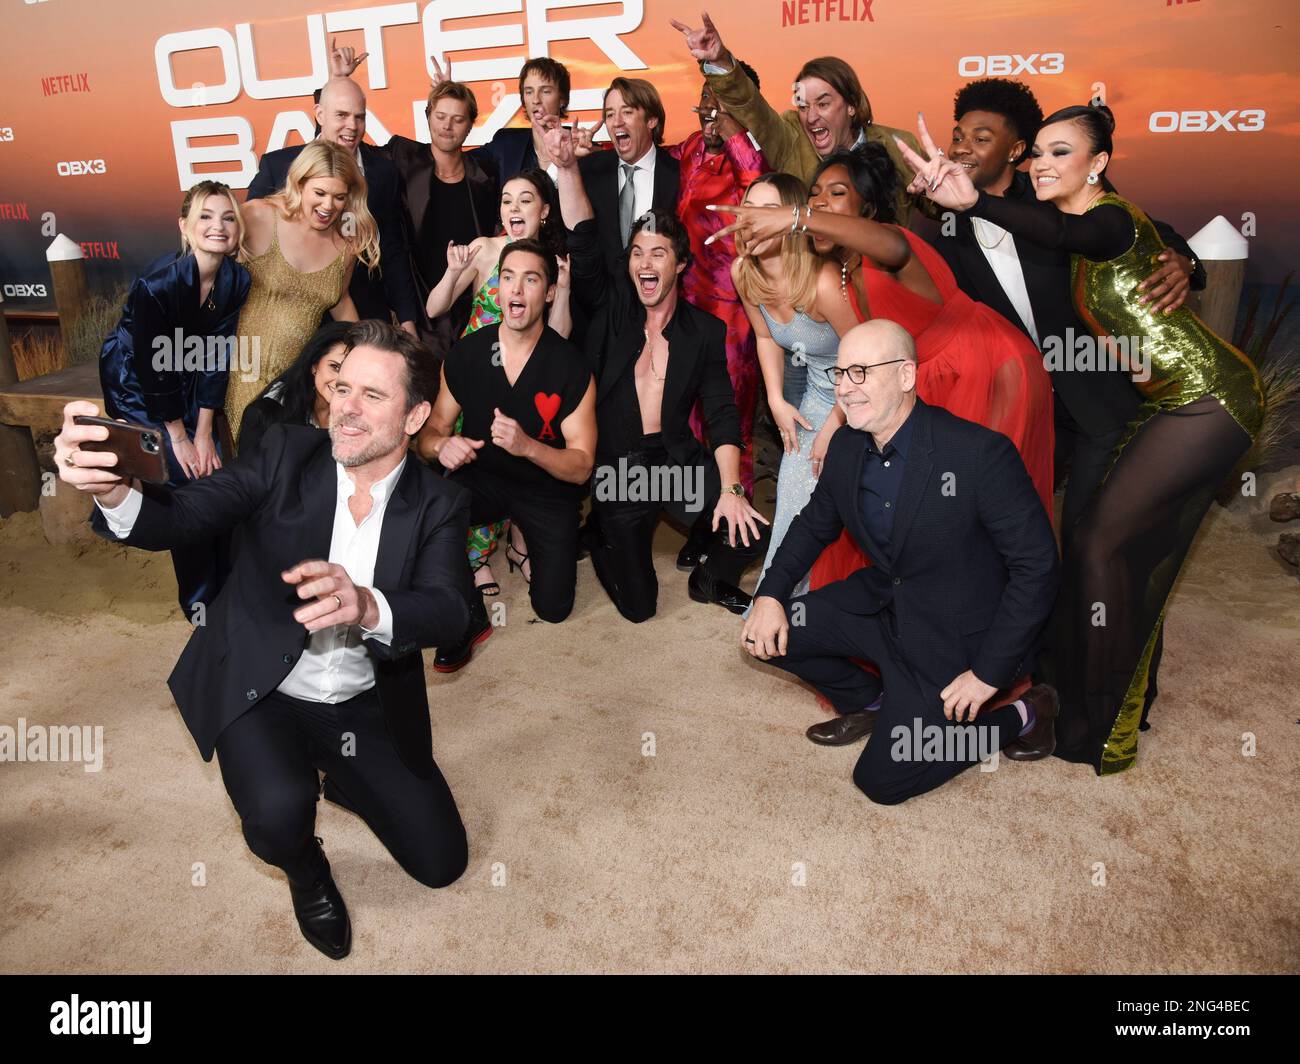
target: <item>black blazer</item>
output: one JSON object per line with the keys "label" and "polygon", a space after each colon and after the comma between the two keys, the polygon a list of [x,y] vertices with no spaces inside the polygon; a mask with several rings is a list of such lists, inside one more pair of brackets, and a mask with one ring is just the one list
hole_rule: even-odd
{"label": "black blazer", "polygon": [[[1077,314],[1073,305],[1070,254],[1015,237],[1015,242],[1041,348],[1053,336],[1068,347],[1068,336],[1092,336]],[[1052,370],[1053,389],[1071,417],[1087,435],[1096,436],[1121,430],[1136,417],[1142,398],[1127,375],[1118,370],[1083,373]],[[936,236],[932,242],[952,270],[959,288],[972,298],[988,305],[1027,335],[1027,331],[977,241],[969,214],[957,213],[954,234]],[[1030,179],[1025,171],[1016,171],[1006,195],[1009,199],[1035,199]],[[1165,223],[1154,222],[1168,247],[1192,259],[1194,255],[1181,236]],[[1191,282],[1194,288],[1204,288],[1206,274],[1199,262]]]}
{"label": "black blazer", "polygon": [[[367,205],[378,226],[381,258],[373,278],[364,264],[357,263],[349,289],[360,319],[377,318],[388,321],[390,308],[399,321],[422,321],[423,306],[417,294],[410,266],[410,257],[396,170],[380,149],[364,142],[360,145],[367,186]],[[258,199],[279,191],[285,185],[290,167],[305,145],[294,145],[263,154],[257,174],[248,188],[247,200]]]}
{"label": "black blazer", "polygon": [[[572,291],[592,320],[586,334],[586,357],[597,384],[598,454],[609,460],[636,449],[641,437],[641,420],[634,379],[635,364],[643,347],[646,313],[626,272],[614,277],[605,270],[595,221],[584,221],[568,234]],[[679,290],[676,309],[664,332],[670,348],[661,406],[661,434],[664,447],[675,464],[712,466],[711,450],[694,437],[689,418],[698,400],[713,448],[727,444],[741,447],[740,420],[726,363],[726,327],[721,320],[686,301]]]}
{"label": "black blazer", "polygon": [[[585,189],[594,211],[607,269],[615,274],[621,272],[623,251],[618,208],[618,168],[620,159],[614,150],[599,150],[579,159],[579,167]],[[680,186],[680,169],[678,161],[661,147],[656,146],[652,206],[676,213]]]}
{"label": "black blazer", "polygon": [[[222,730],[281,684],[304,650],[310,634],[291,615],[302,603],[279,574],[306,559],[328,559],[336,507],[337,475],[328,436],[315,428],[279,425],[268,428],[260,449],[203,479],[188,482],[172,493],[148,490],[127,544],[152,551],[207,540],[237,526],[243,538],[229,578],[188,642],[167,682],[203,758],[210,761]],[[469,494],[410,455],[385,510],[372,585],[385,595],[393,613],[392,644],[365,641],[375,667],[375,689],[391,736],[404,762],[422,779],[433,775],[429,713],[421,648],[454,644],[468,626],[468,575],[464,555],[469,515]],[[98,534],[118,543],[97,507],[91,521]]]}
{"label": "black blazer", "polygon": [[1049,521],[1017,451],[1007,437],[918,400],[888,553],[869,538],[861,510],[861,472],[870,436],[846,426],[833,435],[822,471],[810,500],[792,522],[755,594],[786,600],[820,554],[845,528],[874,563],[816,592],[849,614],[870,615],[892,607],[899,645],[915,672],[941,687],[969,668],[987,684],[1003,689],[1022,677],[1055,600],[1059,576],[1056,544]]}
{"label": "black blazer", "polygon": [[[410,248],[415,248],[422,232],[430,200],[430,182],[436,179],[432,155],[428,145],[402,136],[393,136],[382,149],[396,168],[403,203],[402,218]],[[441,279],[443,271],[428,277],[421,269],[418,257],[412,253],[409,257],[410,266],[420,297],[418,312],[415,318],[420,335],[439,359],[444,358],[464,328],[470,316],[474,293],[467,291],[446,314],[430,322],[424,311],[428,295]],[[474,229],[478,236],[494,236],[499,228],[500,186],[493,161],[471,152],[464,157],[465,177],[469,191],[468,204]],[[445,272],[445,252],[440,252],[435,261],[441,256]]]}
{"label": "black blazer", "polygon": [[539,166],[531,128],[511,128],[499,129],[488,143],[470,152],[470,157],[481,163],[487,159],[503,185],[524,170]]}

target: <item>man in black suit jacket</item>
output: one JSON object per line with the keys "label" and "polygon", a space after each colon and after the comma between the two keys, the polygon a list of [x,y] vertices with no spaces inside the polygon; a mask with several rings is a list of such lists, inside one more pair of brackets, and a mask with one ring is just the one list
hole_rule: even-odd
{"label": "man in black suit jacket", "polygon": [[[675,213],[679,193],[680,171],[678,162],[661,147],[666,116],[660,96],[650,81],[618,77],[612,81],[604,97],[604,124],[613,144],[613,151],[595,151],[580,159],[579,168],[594,214],[607,271],[621,275],[624,268],[623,253],[629,243],[633,221],[654,206]],[[633,179],[630,190],[627,184],[628,175]]]}
{"label": "man in black suit jacket", "polygon": [[54,451],[63,480],[96,496],[93,526],[102,536],[152,551],[211,538],[239,526],[243,540],[230,577],[186,647],[168,681],[178,707],[205,761],[215,754],[251,851],[287,872],[300,929],[314,946],[337,960],[349,952],[351,935],[347,912],[313,831],[322,770],[325,797],[363,817],[404,869],[427,887],[445,886],[459,877],[468,862],[465,832],[451,792],[431,756],[429,714],[421,648],[459,641],[468,622],[469,583],[464,557],[469,495],[406,454],[409,440],[428,415],[435,382],[426,351],[407,335],[388,324],[364,320],[351,329],[330,412],[330,435],[302,426],[273,426],[254,454],[167,494],[128,485],[110,471],[117,456],[84,447],[107,436],[105,427],[73,425],[75,414],[95,414],[93,403],[70,402]]}
{"label": "man in black suit jacket", "polygon": [[[376,318],[388,323],[391,311],[405,330],[415,336],[416,324],[424,319],[422,307],[413,278],[397,171],[381,150],[362,141],[365,130],[366,106],[364,92],[347,77],[333,78],[325,85],[315,108],[320,137],[335,143],[353,153],[366,179],[367,205],[378,226],[380,242],[380,268],[373,279],[367,269],[355,269],[349,290],[360,318]],[[265,197],[283,188],[291,165],[305,146],[294,145],[264,154],[246,195],[249,200]]]}
{"label": "man in black suit jacket", "polygon": [[[876,803],[895,804],[936,787],[997,749],[1021,760],[1045,758],[1054,746],[1055,691],[1035,686],[1014,704],[984,710],[998,691],[1020,681],[1056,597],[1059,564],[1052,529],[1016,449],[1006,437],[919,401],[915,394],[916,358],[913,340],[900,326],[881,318],[855,327],[841,339],[836,396],[848,422],[832,439],[813,497],[791,524],[758,589],[741,637],[745,650],[812,683],[860,734],[872,735],[854,771],[854,782]],[[820,554],[846,527],[873,564],[800,598],[792,592]],[[879,681],[855,661],[866,658],[880,669]]]}
{"label": "man in black suit jacket", "polygon": [[542,141],[542,131],[567,116],[571,87],[570,74],[564,65],[549,57],[537,56],[528,59],[521,68],[518,79],[521,108],[530,122],[527,128],[510,127],[499,129],[488,143],[470,153],[473,157],[489,159],[503,185],[526,169],[541,168],[555,177],[555,167]]}
{"label": "man in black suit jacket", "polygon": [[[1027,334],[1046,355],[1073,350],[1073,338],[1090,338],[1092,334],[1075,313],[1072,297],[1070,254],[1036,245],[965,214],[956,214],[933,240],[963,291],[997,311]],[[1110,459],[1143,400],[1127,374],[1120,370],[1071,371],[1049,356],[1047,363],[1057,400],[1055,404],[1057,478],[1069,471],[1060,528],[1067,548],[1073,526],[1109,467]],[[976,188],[1012,199],[1035,198],[1029,175],[1017,169],[1034,139],[1044,115],[1028,86],[1008,79],[990,78],[968,83],[956,96],[950,158],[969,169]],[[1205,274],[1182,237],[1165,223],[1154,221],[1168,247],[1161,266],[1143,283],[1159,308],[1180,306],[1190,288],[1204,288]]]}
{"label": "man in black suit jacket", "polygon": [[[656,207],[635,222],[624,276],[612,277],[605,271],[593,219],[576,223],[568,242],[574,291],[592,316],[585,352],[597,381],[596,408],[598,431],[597,465],[593,483],[593,517],[599,537],[590,554],[598,576],[623,617],[639,623],[656,613],[658,584],[653,561],[653,536],[661,512],[666,511],[700,543],[704,557],[692,567],[687,589],[694,601],[715,602],[738,613],[749,607],[749,596],[738,587],[742,572],[759,557],[765,546],[757,523],[770,523],[750,505],[739,480],[740,420],[727,367],[725,324],[682,298],[678,282],[691,261],[689,235],[675,215]],[[701,443],[691,430],[690,415],[698,402],[707,427],[708,445]]]}

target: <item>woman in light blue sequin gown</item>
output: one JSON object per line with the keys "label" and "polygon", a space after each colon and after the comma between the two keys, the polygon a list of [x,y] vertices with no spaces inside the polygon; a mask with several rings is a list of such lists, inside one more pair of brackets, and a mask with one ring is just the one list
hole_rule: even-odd
{"label": "woman in light blue sequin gown", "polygon": [[[784,452],[778,474],[777,503],[763,570],[767,568],[792,520],[810,498],[831,438],[840,423],[828,417],[835,406],[835,389],[825,371],[836,363],[839,337],[858,323],[843,295],[839,268],[816,253],[807,234],[791,233],[747,247],[738,237],[733,281],[754,327],[769,408],[782,438]],[[808,195],[798,179],[777,171],[755,181],[747,191],[744,202],[752,206],[769,206],[776,211],[803,209]],[[806,383],[798,403],[783,394],[787,350],[796,364],[806,368]]]}

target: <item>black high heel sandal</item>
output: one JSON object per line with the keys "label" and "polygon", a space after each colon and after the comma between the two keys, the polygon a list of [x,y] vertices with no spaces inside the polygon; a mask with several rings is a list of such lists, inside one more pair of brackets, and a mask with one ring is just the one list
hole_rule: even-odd
{"label": "black high heel sandal", "polygon": [[515,548],[513,542],[508,542],[505,551],[509,571],[511,575],[517,566],[527,584],[531,586],[531,575],[524,572],[524,564],[529,561],[529,555],[522,553]]}

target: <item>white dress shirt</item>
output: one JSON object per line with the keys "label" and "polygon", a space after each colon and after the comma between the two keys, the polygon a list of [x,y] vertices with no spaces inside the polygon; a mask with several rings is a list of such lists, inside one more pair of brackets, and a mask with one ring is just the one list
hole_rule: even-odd
{"label": "white dress shirt", "polygon": [[[359,626],[337,625],[312,633],[303,653],[277,690],[296,699],[334,704],[354,697],[374,686],[374,667],[362,640],[369,638],[388,645],[392,639],[392,610],[383,594],[371,586],[387,501],[408,460],[404,457],[395,469],[371,487],[372,504],[370,511],[358,526],[349,511],[348,502],[357,489],[354,480],[344,466],[336,461],[337,489],[333,528],[328,560],[343,567],[355,586],[368,588],[376,601],[379,617],[374,630]],[[128,537],[141,510],[142,494],[133,488],[121,504],[111,509],[97,502],[111,531],[120,539]]]}
{"label": "white dress shirt", "polygon": [[[657,154],[656,147],[653,143],[648,152],[632,164],[637,168],[633,174],[634,186],[634,198],[633,221],[653,207],[654,173]],[[626,177],[623,168],[624,162],[620,159],[617,171],[617,191],[621,195]]]}
{"label": "white dress shirt", "polygon": [[1025,281],[1022,265],[1018,257],[1013,234],[982,218],[974,217],[971,220],[975,237],[984,255],[1017,314],[1025,326],[1035,345],[1040,345]]}

